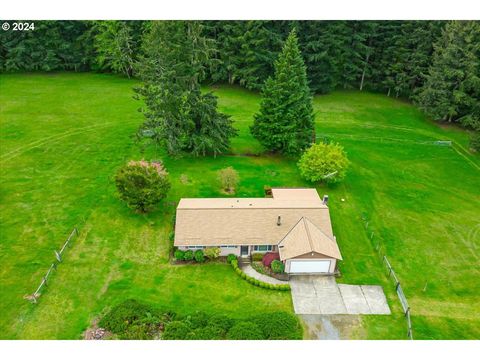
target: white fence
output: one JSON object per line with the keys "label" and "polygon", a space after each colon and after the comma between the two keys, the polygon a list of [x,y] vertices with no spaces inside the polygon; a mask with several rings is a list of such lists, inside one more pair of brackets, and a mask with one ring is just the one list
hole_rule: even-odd
{"label": "white fence", "polygon": [[43,276],[40,284],[34,293],[25,297],[25,298],[33,303],[37,303],[38,298],[41,296],[43,288],[48,286],[49,277],[51,276],[52,272],[56,269],[58,264],[62,261],[62,256],[65,250],[69,244],[71,240],[75,235],[78,236],[78,229],[75,227],[70,234],[62,247],[59,251],[54,250],[56,261],[52,263],[45,276]]}
{"label": "white fence", "polygon": [[388,272],[388,278],[393,281],[394,287],[401,304],[406,319],[407,325],[407,337],[411,340],[413,340],[413,334],[410,313],[410,308],[406,297],[404,293],[399,280],[395,272],[386,256],[382,251],[380,242],[374,239],[374,232],[369,229],[369,223],[366,218],[365,214],[362,214],[362,219],[364,222],[364,226],[371,241],[374,247],[377,252],[381,257],[384,264]]}

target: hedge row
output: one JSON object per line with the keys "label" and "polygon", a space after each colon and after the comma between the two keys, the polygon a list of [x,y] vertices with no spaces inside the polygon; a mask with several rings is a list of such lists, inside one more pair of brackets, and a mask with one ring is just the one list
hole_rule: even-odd
{"label": "hedge row", "polygon": [[101,318],[99,325],[115,335],[108,337],[113,339],[134,340],[161,339],[168,340],[219,340],[223,339],[236,340],[291,340],[302,339],[302,328],[296,316],[290,313],[280,311],[260,313],[246,318],[232,318],[216,313],[206,313],[198,311],[185,316],[174,312],[160,309],[154,305],[140,302],[130,299],[115,306]]}
{"label": "hedge row", "polygon": [[237,274],[243,279],[244,279],[251,284],[265,289],[275,290],[286,291],[290,290],[290,285],[288,284],[277,285],[266,283],[254,278],[249,276],[241,270],[241,269],[238,265],[238,260],[232,260],[231,264]]}

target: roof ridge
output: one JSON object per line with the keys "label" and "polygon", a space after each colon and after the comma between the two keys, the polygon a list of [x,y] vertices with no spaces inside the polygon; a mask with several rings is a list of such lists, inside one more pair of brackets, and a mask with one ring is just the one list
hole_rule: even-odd
{"label": "roof ridge", "polygon": [[308,227],[307,220],[305,217],[302,217],[306,231],[308,240],[309,242],[311,252],[312,251],[314,251],[313,245],[310,232]]}
{"label": "roof ridge", "polygon": [[281,244],[280,243],[284,241],[285,239],[300,222],[301,221],[303,221],[301,220],[305,218],[303,217],[301,217],[295,224],[287,233],[278,243],[277,246]]}
{"label": "roof ridge", "polygon": [[318,230],[325,236],[330,240],[335,243],[336,243],[336,241],[325,233],[325,232],[316,225],[311,221],[307,218],[305,219],[309,221],[308,222]]}

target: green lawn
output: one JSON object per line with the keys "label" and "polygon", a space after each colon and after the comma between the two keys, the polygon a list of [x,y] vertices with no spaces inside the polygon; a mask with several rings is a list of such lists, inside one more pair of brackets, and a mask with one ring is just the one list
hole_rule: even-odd
{"label": "green lawn", "polygon": [[[221,109],[234,117],[240,136],[233,141],[233,157],[171,159],[153,147],[141,151],[131,138],[142,119],[132,92],[133,81],[107,75],[85,74],[60,74],[38,75],[25,74],[0,76],[0,181],[0,289],[0,338],[51,338],[64,339],[79,338],[92,319],[108,307],[130,297],[164,305],[184,314],[198,309],[242,318],[261,311],[292,310],[290,294],[256,288],[241,280],[227,265],[173,266],[168,264],[168,235],[175,202],[181,197],[221,196],[216,179],[216,170],[231,165],[241,174],[238,196],[262,196],[263,186],[308,186],[299,178],[294,159],[267,156],[253,157],[236,155],[259,153],[262,149],[247,131],[259,101],[258,95],[236,87],[219,86],[212,89],[218,94]],[[330,194],[333,225],[344,258],[341,282],[383,285],[394,314],[390,316],[365,316],[355,333],[366,338],[405,338],[405,324],[398,301],[363,226],[362,214],[369,218],[369,231],[373,231],[397,272],[411,305],[415,339],[480,338],[480,276],[478,251],[480,243],[480,160],[466,153],[468,138],[463,131],[438,127],[424,120],[421,114],[411,105],[379,95],[353,92],[340,92],[315,98],[318,133],[341,143],[352,161],[351,170],[342,184],[331,188],[320,187],[318,192]],[[116,169],[128,159],[163,159],[172,179],[173,186],[165,207],[147,215],[134,214],[117,199],[112,179]],[[29,303],[22,297],[33,291],[54,257],[52,249],[58,249],[74,226],[79,226],[80,233],[52,278],[50,286],[36,306]],[[452,139],[457,145],[454,149],[433,145],[432,141]],[[191,180],[185,184],[179,180],[185,174]]]}

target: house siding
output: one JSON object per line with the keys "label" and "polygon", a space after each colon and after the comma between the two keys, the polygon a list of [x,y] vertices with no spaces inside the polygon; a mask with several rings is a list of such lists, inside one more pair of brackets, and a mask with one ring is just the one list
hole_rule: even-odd
{"label": "house siding", "polygon": [[[240,256],[240,246],[232,247],[213,246],[205,246],[203,250],[205,250],[205,248],[216,247],[220,248],[220,256],[228,256],[229,254],[233,254],[237,256]],[[190,249],[186,246],[180,246],[177,248],[183,251],[191,250],[195,251],[197,249]]]}

